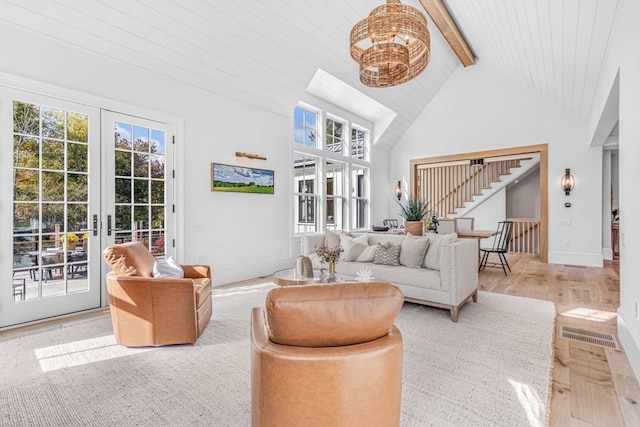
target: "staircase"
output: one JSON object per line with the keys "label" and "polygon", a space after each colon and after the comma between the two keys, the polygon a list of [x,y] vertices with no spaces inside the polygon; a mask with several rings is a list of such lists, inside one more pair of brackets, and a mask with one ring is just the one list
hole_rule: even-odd
{"label": "staircase", "polygon": [[464,216],[475,207],[539,162],[539,158],[523,157],[524,158],[494,159],[486,159],[484,164],[471,166],[468,162],[423,165],[418,167],[416,173],[417,181],[417,198],[430,201],[430,210],[437,212],[439,217],[455,217]]}

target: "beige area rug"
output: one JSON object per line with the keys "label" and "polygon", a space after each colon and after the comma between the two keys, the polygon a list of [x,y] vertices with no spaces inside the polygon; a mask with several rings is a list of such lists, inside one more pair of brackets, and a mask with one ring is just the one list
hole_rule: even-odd
{"label": "beige area rug", "polygon": [[[262,304],[271,283],[215,295],[213,319],[195,345],[132,349],[116,345],[113,339],[110,318],[106,317],[0,343],[0,426],[199,426],[250,426],[250,357],[249,352],[250,308]],[[404,363],[401,426],[542,426],[547,424],[552,367],[555,309],[552,303],[530,299],[479,292],[478,303],[467,303],[461,310],[459,323],[451,323],[448,311],[406,303],[396,322],[404,336]]]}

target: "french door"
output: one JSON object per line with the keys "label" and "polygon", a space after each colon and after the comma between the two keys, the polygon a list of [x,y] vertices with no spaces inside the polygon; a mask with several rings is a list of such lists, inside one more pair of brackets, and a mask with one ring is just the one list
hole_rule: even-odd
{"label": "french door", "polygon": [[167,208],[172,199],[172,182],[167,182],[167,170],[172,158],[167,149],[173,134],[172,126],[138,118],[104,111],[94,107],[3,87],[0,102],[0,328],[105,306],[104,266],[101,256],[102,249],[110,243],[137,240],[142,241],[156,256],[164,256],[168,242],[173,242],[173,222]]}
{"label": "french door", "polygon": [[107,186],[112,190],[105,192],[106,238],[107,244],[140,241],[158,258],[163,258],[168,248],[173,248],[174,236],[173,179],[172,175],[173,167],[173,126],[168,124],[104,110],[103,115],[105,147],[109,154],[106,158]]}

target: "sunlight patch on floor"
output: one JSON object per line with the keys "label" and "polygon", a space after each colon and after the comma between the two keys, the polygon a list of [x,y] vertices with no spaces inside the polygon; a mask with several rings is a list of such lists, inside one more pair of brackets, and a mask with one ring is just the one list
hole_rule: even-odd
{"label": "sunlight patch on floor", "polygon": [[83,365],[121,357],[133,355],[157,349],[155,347],[133,348],[122,346],[117,344],[113,335],[108,335],[101,337],[93,338],[47,347],[40,348],[33,351],[43,372],[48,372],[64,368]]}
{"label": "sunlight patch on floor", "polygon": [[600,322],[606,322],[616,318],[617,314],[616,312],[606,311],[583,307],[578,307],[559,313],[559,316],[569,317],[574,318],[591,321]]}
{"label": "sunlight patch on floor", "polygon": [[518,399],[527,416],[530,426],[535,427],[539,426],[541,427],[545,426],[545,424],[547,409],[535,389],[524,383],[509,379],[508,380],[516,393]]}

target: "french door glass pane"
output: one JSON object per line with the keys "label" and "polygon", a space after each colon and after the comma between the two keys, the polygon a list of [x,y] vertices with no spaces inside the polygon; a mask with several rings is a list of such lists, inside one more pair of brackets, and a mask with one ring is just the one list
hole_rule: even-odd
{"label": "french door glass pane", "polygon": [[115,242],[140,241],[156,256],[162,256],[166,253],[165,234],[166,147],[166,133],[160,130],[128,123],[116,122],[114,131],[115,159],[114,177],[115,191]]}
{"label": "french door glass pane", "polygon": [[13,272],[14,290],[18,286],[19,294],[14,293],[14,301],[31,300],[89,290],[87,257],[88,241],[87,237],[89,192],[88,187],[88,138],[89,118],[84,114],[16,100],[13,104],[13,189]]}

